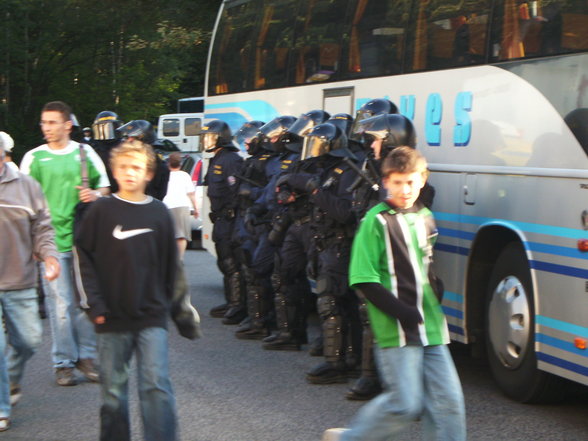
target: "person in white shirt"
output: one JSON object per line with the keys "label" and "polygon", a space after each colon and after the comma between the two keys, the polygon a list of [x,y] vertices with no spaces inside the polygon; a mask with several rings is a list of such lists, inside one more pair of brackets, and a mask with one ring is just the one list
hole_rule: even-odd
{"label": "person in white shirt", "polygon": [[186,249],[188,241],[191,240],[190,211],[193,207],[193,216],[197,219],[199,215],[197,209],[194,185],[189,174],[180,170],[181,160],[181,153],[175,152],[168,157],[168,166],[170,170],[170,175],[166,194],[163,201],[170,211],[175,224],[175,235],[178,247],[180,260],[183,260],[183,256]]}

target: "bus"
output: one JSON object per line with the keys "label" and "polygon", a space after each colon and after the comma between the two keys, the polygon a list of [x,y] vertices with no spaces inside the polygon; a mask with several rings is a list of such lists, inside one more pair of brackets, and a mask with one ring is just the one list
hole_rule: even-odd
{"label": "bus", "polygon": [[431,183],[437,189],[433,209],[440,234],[436,244],[435,269],[445,284],[443,303],[453,341],[471,345],[472,353],[485,355],[497,384],[510,397],[521,402],[540,402],[555,399],[572,382],[588,385],[588,2],[562,0],[225,0],[220,7],[208,56],[205,96],[205,120],[222,119],[235,129],[248,120],[268,121],[278,115],[297,115],[313,109],[354,114],[362,104],[373,98],[387,98],[396,103],[401,113],[412,120],[417,132],[417,148],[428,158]]}

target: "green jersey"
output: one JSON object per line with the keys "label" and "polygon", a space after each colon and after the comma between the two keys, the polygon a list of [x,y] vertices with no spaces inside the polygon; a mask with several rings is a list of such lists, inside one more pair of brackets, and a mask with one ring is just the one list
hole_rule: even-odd
{"label": "green jersey", "polygon": [[379,347],[399,347],[408,344],[436,345],[449,343],[449,335],[446,320],[428,277],[432,254],[432,247],[436,232],[431,212],[420,205],[408,210],[395,210],[385,203],[380,203],[367,212],[361,223],[353,243],[351,258],[349,280],[352,287],[362,283],[379,283],[399,300],[418,309],[423,321],[414,332],[405,330],[397,319],[385,313],[367,301],[369,320]]}
{"label": "green jersey", "polygon": [[[75,188],[82,185],[79,149],[80,144],[71,140],[65,148],[58,150],[53,150],[45,144],[29,151],[25,155],[21,163],[21,172],[30,175],[40,183],[47,200],[55,233],[56,244],[59,252],[66,252],[71,250],[73,242],[73,224],[75,207],[79,200],[79,190]],[[90,188],[109,187],[109,183],[104,165],[101,159],[91,147],[84,145],[86,153],[89,184]]]}

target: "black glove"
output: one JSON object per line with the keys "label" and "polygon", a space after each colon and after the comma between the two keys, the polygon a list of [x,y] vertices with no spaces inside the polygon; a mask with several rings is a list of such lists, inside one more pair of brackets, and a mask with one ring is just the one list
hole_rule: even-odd
{"label": "black glove", "polygon": [[308,192],[308,186],[310,182],[313,182],[312,187],[313,185],[315,189],[318,185],[314,185],[314,180],[315,176],[311,174],[307,173],[295,173],[288,175],[287,183],[294,189],[301,192]]}

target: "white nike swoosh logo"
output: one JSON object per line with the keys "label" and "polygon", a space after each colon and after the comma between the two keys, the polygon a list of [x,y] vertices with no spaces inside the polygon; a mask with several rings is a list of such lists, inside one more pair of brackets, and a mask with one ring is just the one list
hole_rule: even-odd
{"label": "white nike swoosh logo", "polygon": [[41,161],[44,162],[52,160],[54,158],[47,157],[46,158],[42,158]]}
{"label": "white nike swoosh logo", "polygon": [[120,240],[124,240],[132,237],[150,232],[154,231],[149,228],[136,229],[132,230],[122,231],[122,225],[116,225],[112,233],[115,238]]}

